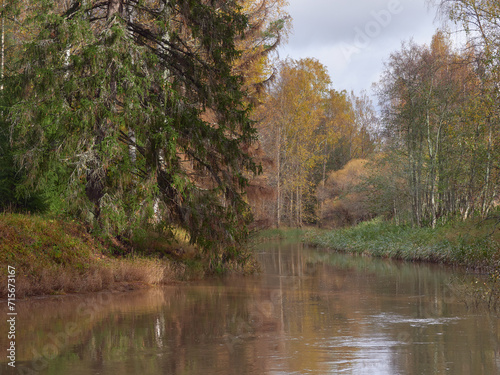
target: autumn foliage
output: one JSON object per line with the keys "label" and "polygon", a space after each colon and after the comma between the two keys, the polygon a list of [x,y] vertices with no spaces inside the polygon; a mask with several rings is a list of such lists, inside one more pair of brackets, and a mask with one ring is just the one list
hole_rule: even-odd
{"label": "autumn foliage", "polygon": [[369,156],[375,149],[376,142],[375,129],[377,120],[372,106],[367,97],[337,91],[331,88],[331,80],[324,65],[315,59],[288,60],[281,63],[277,77],[269,86],[262,106],[257,109],[258,119],[259,140],[268,158],[273,162],[271,168],[264,169],[268,184],[276,190],[274,202],[269,202],[267,221],[277,225],[299,226],[318,223],[321,219],[321,209],[318,205],[324,204],[318,198],[317,190],[324,185],[328,175],[331,171],[340,169],[352,159]]}
{"label": "autumn foliage", "polygon": [[368,161],[363,159],[353,159],[346,164],[341,170],[329,172],[327,179],[324,184],[320,185],[317,190],[318,208],[318,217],[322,227],[340,227],[349,225],[353,225],[373,217],[373,213],[370,210],[370,206],[368,190],[364,185],[370,172],[370,166]]}

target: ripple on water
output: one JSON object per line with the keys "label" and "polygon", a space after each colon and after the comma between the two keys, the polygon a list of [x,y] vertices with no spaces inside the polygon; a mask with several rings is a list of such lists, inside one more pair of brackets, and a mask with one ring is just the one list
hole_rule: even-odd
{"label": "ripple on water", "polygon": [[406,324],[412,327],[422,327],[434,325],[445,325],[458,323],[462,318],[458,317],[432,317],[416,318],[408,317],[396,314],[381,313],[381,314],[372,315],[367,319],[373,323],[378,324],[385,326],[392,326],[396,324]]}
{"label": "ripple on water", "polygon": [[369,337],[342,336],[326,339],[319,345],[319,349],[324,351],[324,361],[332,371],[331,373],[340,374],[372,375],[377,374],[398,374],[393,367],[391,358],[393,357],[395,348],[400,342],[392,339],[383,334],[375,334]]}

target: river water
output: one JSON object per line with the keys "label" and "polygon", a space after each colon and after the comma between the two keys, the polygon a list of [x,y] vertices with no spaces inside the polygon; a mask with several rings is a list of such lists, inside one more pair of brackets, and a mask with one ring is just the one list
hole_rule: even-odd
{"label": "river water", "polygon": [[[132,292],[43,298],[17,302],[16,345],[16,368],[8,367],[5,355],[0,358],[0,374],[100,374],[104,375],[209,374],[233,375],[254,374],[426,374],[500,374],[500,326],[498,317],[486,311],[469,311],[454,292],[456,283],[469,283],[468,278],[444,267],[432,266],[334,254],[295,243],[275,243],[260,244],[257,250],[263,271],[260,275],[207,280]],[[3,350],[8,345],[4,329],[0,341]],[[1,314],[6,317],[6,305],[1,303]]]}

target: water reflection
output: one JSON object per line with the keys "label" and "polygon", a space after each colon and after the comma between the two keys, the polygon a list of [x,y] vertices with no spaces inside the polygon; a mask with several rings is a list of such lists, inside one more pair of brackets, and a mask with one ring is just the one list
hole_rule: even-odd
{"label": "water reflection", "polygon": [[[470,313],[454,297],[447,285],[451,272],[442,268],[331,254],[296,244],[265,244],[258,250],[264,272],[260,276],[241,278],[237,277],[121,294],[105,294],[42,299],[18,303],[17,373],[58,374],[242,374],[472,374],[500,374],[500,327],[495,315]],[[7,346],[6,334],[0,337],[2,348]],[[1,362],[0,373],[8,370],[6,363]]]}

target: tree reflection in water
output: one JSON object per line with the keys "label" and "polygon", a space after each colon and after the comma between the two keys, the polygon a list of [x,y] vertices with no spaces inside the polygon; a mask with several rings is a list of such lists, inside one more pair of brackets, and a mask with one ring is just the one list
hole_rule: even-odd
{"label": "tree reflection in water", "polygon": [[[487,312],[471,313],[456,299],[447,285],[453,273],[443,267],[396,262],[335,254],[297,244],[262,244],[259,255],[264,271],[259,276],[222,278],[125,293],[56,297],[19,302],[18,354],[17,361],[18,369],[31,369],[40,374],[211,374],[319,374],[344,372],[354,374],[441,374],[500,373],[500,327],[496,316]],[[6,337],[1,337],[2,347],[7,344]],[[2,362],[0,370],[6,369],[6,363]]]}

